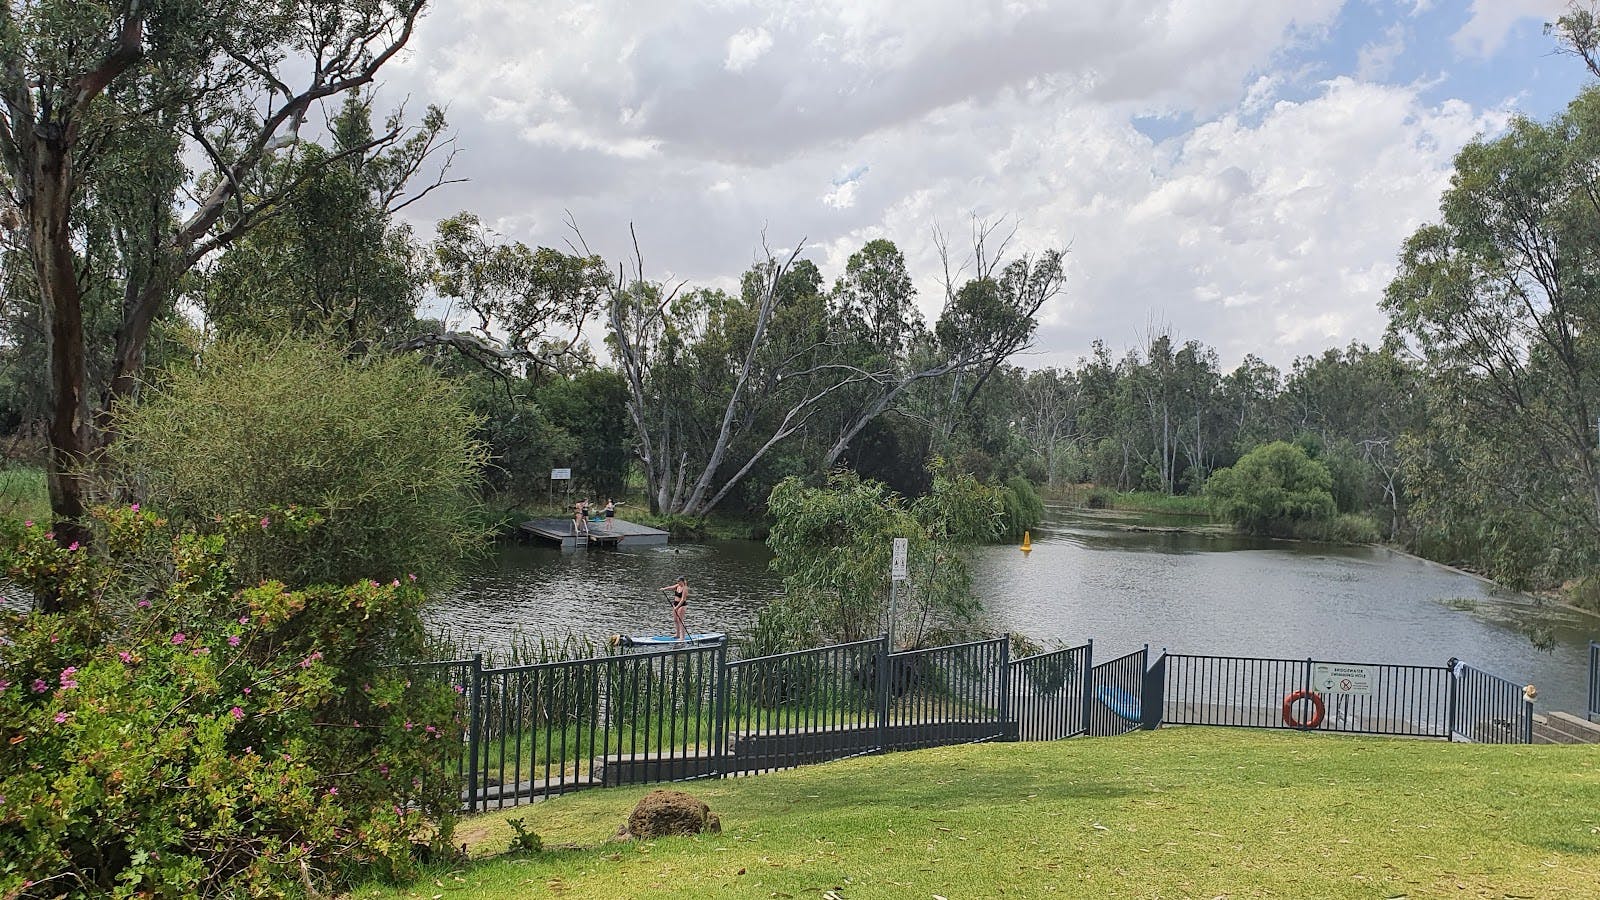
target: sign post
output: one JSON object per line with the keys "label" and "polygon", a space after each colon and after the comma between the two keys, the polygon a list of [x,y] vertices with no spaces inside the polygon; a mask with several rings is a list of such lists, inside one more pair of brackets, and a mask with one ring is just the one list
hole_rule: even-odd
{"label": "sign post", "polygon": [[570,481],[572,477],[572,470],[569,468],[552,468],[550,477],[551,481],[550,498],[553,505],[554,501],[553,496],[555,481],[568,481],[570,487]]}
{"label": "sign post", "polygon": [[890,652],[893,652],[894,644],[897,597],[897,587],[899,582],[906,580],[908,568],[907,561],[908,539],[897,537],[892,542],[891,585],[890,605],[887,630],[890,646]]}

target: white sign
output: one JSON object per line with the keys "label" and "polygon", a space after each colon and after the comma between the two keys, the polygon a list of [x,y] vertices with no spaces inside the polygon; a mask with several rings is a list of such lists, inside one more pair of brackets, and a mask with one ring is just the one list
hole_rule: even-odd
{"label": "white sign", "polygon": [[1320,693],[1336,695],[1370,695],[1375,692],[1377,680],[1376,674],[1370,666],[1329,663],[1314,663],[1312,677],[1313,689]]}
{"label": "white sign", "polygon": [[891,575],[893,581],[903,581],[907,579],[907,562],[908,540],[904,538],[893,538],[893,549]]}
{"label": "white sign", "polygon": [[572,470],[569,468],[554,468],[551,472],[551,480],[570,480],[572,476]]}

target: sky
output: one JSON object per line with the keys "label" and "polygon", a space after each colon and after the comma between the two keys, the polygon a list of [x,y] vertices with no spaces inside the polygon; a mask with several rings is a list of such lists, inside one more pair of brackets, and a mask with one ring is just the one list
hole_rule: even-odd
{"label": "sky", "polygon": [[1590,80],[1579,59],[1559,53],[1542,27],[1566,9],[1563,0],[867,0],[546,3],[524,0],[446,0],[423,21],[404,56],[385,69],[381,100],[445,106],[461,150],[451,174],[469,181],[437,191],[405,211],[423,236],[437,219],[467,209],[507,239],[566,249],[569,214],[591,247],[614,263],[631,249],[628,226],[636,228],[648,276],[727,288],[761,253],[762,242],[785,249],[802,242],[830,285],[865,241],[887,237],[903,250],[930,322],[944,298],[934,230],[941,229],[960,252],[974,221],[1003,222],[1016,253],[1069,248],[1065,291],[1044,310],[1033,348],[1015,361],[1025,366],[1072,365],[1101,338],[1117,353],[1160,331],[1215,346],[1227,368],[1251,352],[1278,366],[1337,345],[1380,341],[1386,321],[1378,305],[1405,237],[1436,216],[1455,153],[1471,139],[1497,135],[1514,114],[1549,119]]}

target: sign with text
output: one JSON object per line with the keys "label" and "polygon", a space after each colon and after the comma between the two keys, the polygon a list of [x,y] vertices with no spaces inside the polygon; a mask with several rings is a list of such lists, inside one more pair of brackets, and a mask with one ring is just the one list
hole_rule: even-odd
{"label": "sign with text", "polygon": [[903,581],[907,579],[907,562],[908,542],[907,538],[893,538],[893,546],[891,576],[893,581]]}
{"label": "sign with text", "polygon": [[572,477],[572,470],[569,468],[553,468],[551,472],[551,480],[570,480]]}
{"label": "sign with text", "polygon": [[1312,689],[1323,694],[1344,695],[1370,695],[1375,692],[1377,677],[1371,666],[1333,663],[1314,663],[1312,671]]}

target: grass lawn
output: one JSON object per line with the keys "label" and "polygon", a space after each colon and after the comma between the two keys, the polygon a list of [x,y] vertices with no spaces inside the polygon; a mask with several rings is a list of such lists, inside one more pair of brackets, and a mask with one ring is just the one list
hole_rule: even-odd
{"label": "grass lawn", "polygon": [[706,801],[723,822],[722,835],[622,844],[605,842],[648,787],[584,792],[463,822],[459,834],[479,855],[504,851],[512,832],[505,819],[522,816],[551,849],[530,857],[496,857],[432,875],[407,888],[364,888],[358,898],[705,897],[913,898],[1032,897],[1600,897],[1600,750],[1581,747],[1501,747],[1228,729],[1178,728],[1114,738],[956,747],[852,760],[749,778],[678,785]]}

